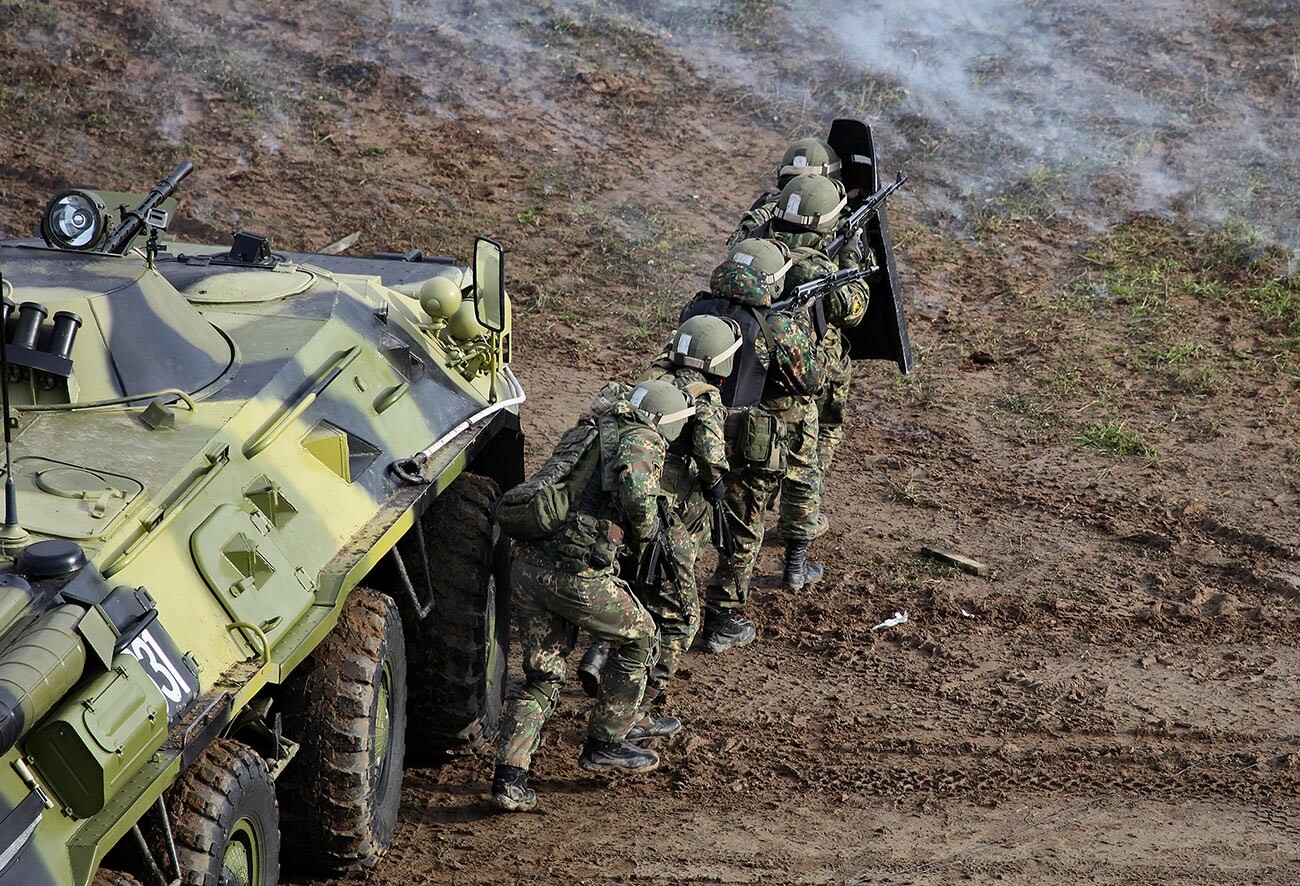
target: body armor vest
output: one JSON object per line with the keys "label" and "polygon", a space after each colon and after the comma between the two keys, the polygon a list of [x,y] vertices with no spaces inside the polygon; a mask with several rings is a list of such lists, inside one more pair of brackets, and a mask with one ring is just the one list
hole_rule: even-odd
{"label": "body armor vest", "polygon": [[768,366],[758,359],[754,344],[760,336],[765,339],[769,356],[775,351],[775,343],[765,318],[766,309],[737,303],[728,299],[705,297],[696,299],[684,308],[679,319],[683,321],[693,316],[708,315],[731,319],[738,323],[741,330],[742,345],[733,362],[732,373],[719,385],[723,404],[730,408],[756,406],[764,400],[788,393],[768,381]]}

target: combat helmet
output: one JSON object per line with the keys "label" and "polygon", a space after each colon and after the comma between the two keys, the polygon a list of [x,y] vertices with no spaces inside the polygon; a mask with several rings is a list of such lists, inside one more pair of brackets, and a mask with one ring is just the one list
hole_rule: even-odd
{"label": "combat helmet", "polygon": [[628,398],[628,402],[669,442],[673,442],[680,435],[688,420],[694,416],[696,410],[694,404],[685,393],[669,382],[658,380],[640,381]]}
{"label": "combat helmet", "polygon": [[774,217],[802,229],[814,230],[819,233],[830,233],[834,228],[840,212],[847,203],[843,184],[826,176],[806,174],[792,179],[782,190],[776,201],[773,213]]}
{"label": "combat helmet", "polygon": [[769,307],[772,303],[771,294],[768,287],[764,284],[761,273],[749,265],[733,260],[729,260],[719,265],[713,272],[710,279],[710,292],[716,298],[756,307]]}
{"label": "combat helmet", "polygon": [[802,174],[815,174],[828,176],[836,179],[840,179],[841,162],[836,152],[826,142],[814,137],[806,137],[793,142],[785,152],[777,171],[777,187],[782,188],[793,178]]}
{"label": "combat helmet", "polygon": [[785,276],[793,264],[788,247],[782,241],[753,238],[749,238],[738,242],[730,249],[729,260],[750,266],[759,273],[773,301],[778,300],[785,286]]}
{"label": "combat helmet", "polygon": [[673,333],[666,350],[670,360],[674,365],[688,367],[719,377],[728,377],[733,369],[733,357],[742,344],[740,329],[736,321],[712,315],[696,315],[685,320]]}

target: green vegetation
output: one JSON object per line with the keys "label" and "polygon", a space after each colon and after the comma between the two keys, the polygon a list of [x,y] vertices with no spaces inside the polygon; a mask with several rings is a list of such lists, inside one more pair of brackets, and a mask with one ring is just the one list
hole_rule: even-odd
{"label": "green vegetation", "polygon": [[25,20],[31,23],[46,26],[51,26],[57,23],[58,15],[52,3],[41,0],[0,0],[0,22],[13,22]]}
{"label": "green vegetation", "polygon": [[1221,304],[1230,309],[1248,309],[1263,328],[1300,344],[1300,280],[1285,276],[1286,254],[1280,247],[1270,244],[1244,221],[1230,221],[1221,228],[1205,233],[1189,232],[1158,219],[1143,216],[1118,226],[1084,257],[1100,270],[1100,286],[1109,300],[1128,307],[1134,316],[1158,318],[1174,301]]}
{"label": "green vegetation", "polygon": [[1091,424],[1075,436],[1075,441],[1083,445],[1093,447],[1111,455],[1139,457],[1149,461],[1155,461],[1158,456],[1157,450],[1143,438],[1139,432],[1126,426],[1122,420]]}

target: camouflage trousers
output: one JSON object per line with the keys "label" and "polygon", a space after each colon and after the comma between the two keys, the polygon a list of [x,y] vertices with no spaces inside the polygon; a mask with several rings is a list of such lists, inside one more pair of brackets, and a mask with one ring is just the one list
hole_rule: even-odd
{"label": "camouflage trousers", "polygon": [[754,568],[761,549],[765,530],[764,519],[768,504],[786,472],[787,456],[787,441],[793,436],[788,421],[798,421],[808,401],[795,401],[792,405],[774,413],[777,417],[778,436],[773,459],[761,464],[735,459],[726,480],[726,513],[734,545],[732,557],[719,556],[718,565],[707,589],[706,603],[722,608],[741,608],[746,602]]}
{"label": "camouflage trousers", "polygon": [[842,439],[842,426],[849,398],[852,375],[852,363],[847,342],[842,332],[836,327],[831,327],[823,341],[825,364],[828,370],[826,387],[817,401],[818,411],[817,453],[820,475],[824,479],[828,474],[837,448]]}
{"label": "camouflage trousers", "polygon": [[784,541],[811,541],[814,537],[819,513],[822,487],[822,474],[819,464],[819,401],[808,400],[799,404],[795,412],[797,418],[786,425],[786,470],[781,482],[778,527]]}
{"label": "camouflage trousers", "polygon": [[589,722],[588,737],[604,741],[621,741],[637,719],[648,674],[656,662],[659,635],[652,616],[611,568],[572,574],[556,568],[534,545],[520,545],[512,567],[513,606],[523,645],[523,685],[510,693],[503,713],[497,748],[497,764],[528,769],[541,740],[542,728],[556,707],[565,675],[565,661],[574,646],[579,628],[612,645]]}
{"label": "camouflage trousers", "polygon": [[675,674],[701,625],[701,609],[695,571],[699,549],[710,537],[711,521],[707,503],[697,488],[673,513],[674,518],[669,528],[672,560],[678,576],[677,587],[665,577],[656,588],[636,589],[637,596],[653,616],[660,632],[660,651],[658,660],[648,677],[646,695],[647,701],[660,695]]}

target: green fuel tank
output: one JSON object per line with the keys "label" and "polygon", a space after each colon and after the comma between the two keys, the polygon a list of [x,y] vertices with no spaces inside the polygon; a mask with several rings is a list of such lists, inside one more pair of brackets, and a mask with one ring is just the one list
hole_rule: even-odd
{"label": "green fuel tank", "polygon": [[43,613],[0,654],[0,753],[7,752],[28,729],[48,713],[80,680],[86,664],[86,649],[76,629],[87,611],[77,605],[65,604]]}

